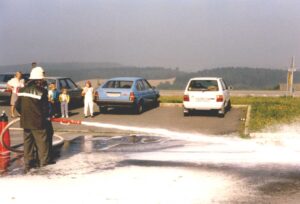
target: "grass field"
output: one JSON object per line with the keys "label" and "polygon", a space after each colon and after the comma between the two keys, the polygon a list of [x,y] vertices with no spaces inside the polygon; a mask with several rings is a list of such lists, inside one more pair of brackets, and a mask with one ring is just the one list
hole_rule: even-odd
{"label": "grass field", "polygon": [[[250,127],[250,131],[253,132],[258,131],[270,126],[278,124],[284,124],[293,122],[299,118],[300,118],[300,98],[282,97],[231,97],[231,101],[233,105],[239,105],[243,104],[247,105],[248,104],[252,106],[251,114]],[[182,96],[161,96],[161,103],[182,103]]]}

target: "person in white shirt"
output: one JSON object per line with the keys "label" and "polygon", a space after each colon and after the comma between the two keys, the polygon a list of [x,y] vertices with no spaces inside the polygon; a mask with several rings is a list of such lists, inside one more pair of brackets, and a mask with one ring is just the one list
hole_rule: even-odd
{"label": "person in white shirt", "polygon": [[88,110],[89,108],[91,117],[94,117],[93,109],[94,103],[94,90],[90,81],[87,81],[85,84],[85,86],[82,92],[82,96],[84,96],[84,115],[86,119],[88,116]]}
{"label": "person in white shirt", "polygon": [[15,116],[15,104],[18,98],[18,93],[20,88],[24,87],[25,83],[23,78],[22,80],[22,72],[18,71],[17,73],[16,71],[15,77],[11,79],[7,82],[7,87],[12,91],[10,104],[11,106],[11,117],[14,118]]}

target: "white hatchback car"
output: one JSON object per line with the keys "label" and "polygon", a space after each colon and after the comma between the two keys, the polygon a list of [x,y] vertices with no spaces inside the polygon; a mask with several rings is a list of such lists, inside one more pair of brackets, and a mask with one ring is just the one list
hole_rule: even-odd
{"label": "white hatchback car", "polygon": [[226,111],[231,109],[231,105],[229,89],[226,84],[222,78],[202,77],[198,78],[194,78],[190,79],[186,87],[184,94],[183,102],[184,110],[184,116],[190,115],[193,110],[217,110],[220,117],[224,117]]}

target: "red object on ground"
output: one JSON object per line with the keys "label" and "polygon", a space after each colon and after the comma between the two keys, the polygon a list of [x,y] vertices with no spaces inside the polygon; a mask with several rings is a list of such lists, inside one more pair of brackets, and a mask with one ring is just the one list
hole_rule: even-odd
{"label": "red object on ground", "polygon": [[10,154],[9,152],[5,154],[8,154],[6,155],[0,155],[0,173],[7,171],[7,168],[9,164],[10,160]]}
{"label": "red object on ground", "polygon": [[[3,140],[1,141],[0,142],[0,154],[3,154],[10,151],[5,147],[10,147],[10,134],[8,129],[3,135],[1,139]],[[6,114],[5,113],[2,113],[1,117],[0,115],[0,133],[2,133],[2,130],[7,126],[8,122],[8,118]]]}
{"label": "red object on ground", "polygon": [[51,121],[54,122],[62,123],[71,124],[80,125],[82,122],[78,120],[72,120],[64,118],[52,118]]}

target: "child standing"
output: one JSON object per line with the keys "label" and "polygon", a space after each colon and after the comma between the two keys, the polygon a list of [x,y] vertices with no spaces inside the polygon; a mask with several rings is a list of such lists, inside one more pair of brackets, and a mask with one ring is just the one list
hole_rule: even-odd
{"label": "child standing", "polygon": [[67,94],[67,89],[64,88],[62,91],[63,92],[59,95],[59,99],[61,106],[61,112],[62,118],[66,117],[67,118],[69,117],[68,112],[68,105],[70,101],[70,97],[68,93]]}
{"label": "child standing", "polygon": [[51,115],[53,117],[58,117],[59,107],[59,94],[60,94],[56,87],[56,84],[55,83],[51,83],[49,86],[48,97],[50,103]]}
{"label": "child standing", "polygon": [[93,103],[94,95],[94,90],[90,81],[87,81],[85,84],[85,86],[82,92],[82,96],[84,96],[84,114],[86,119],[88,116],[88,109],[90,110],[90,114],[92,118],[94,116],[93,111],[94,101]]}

